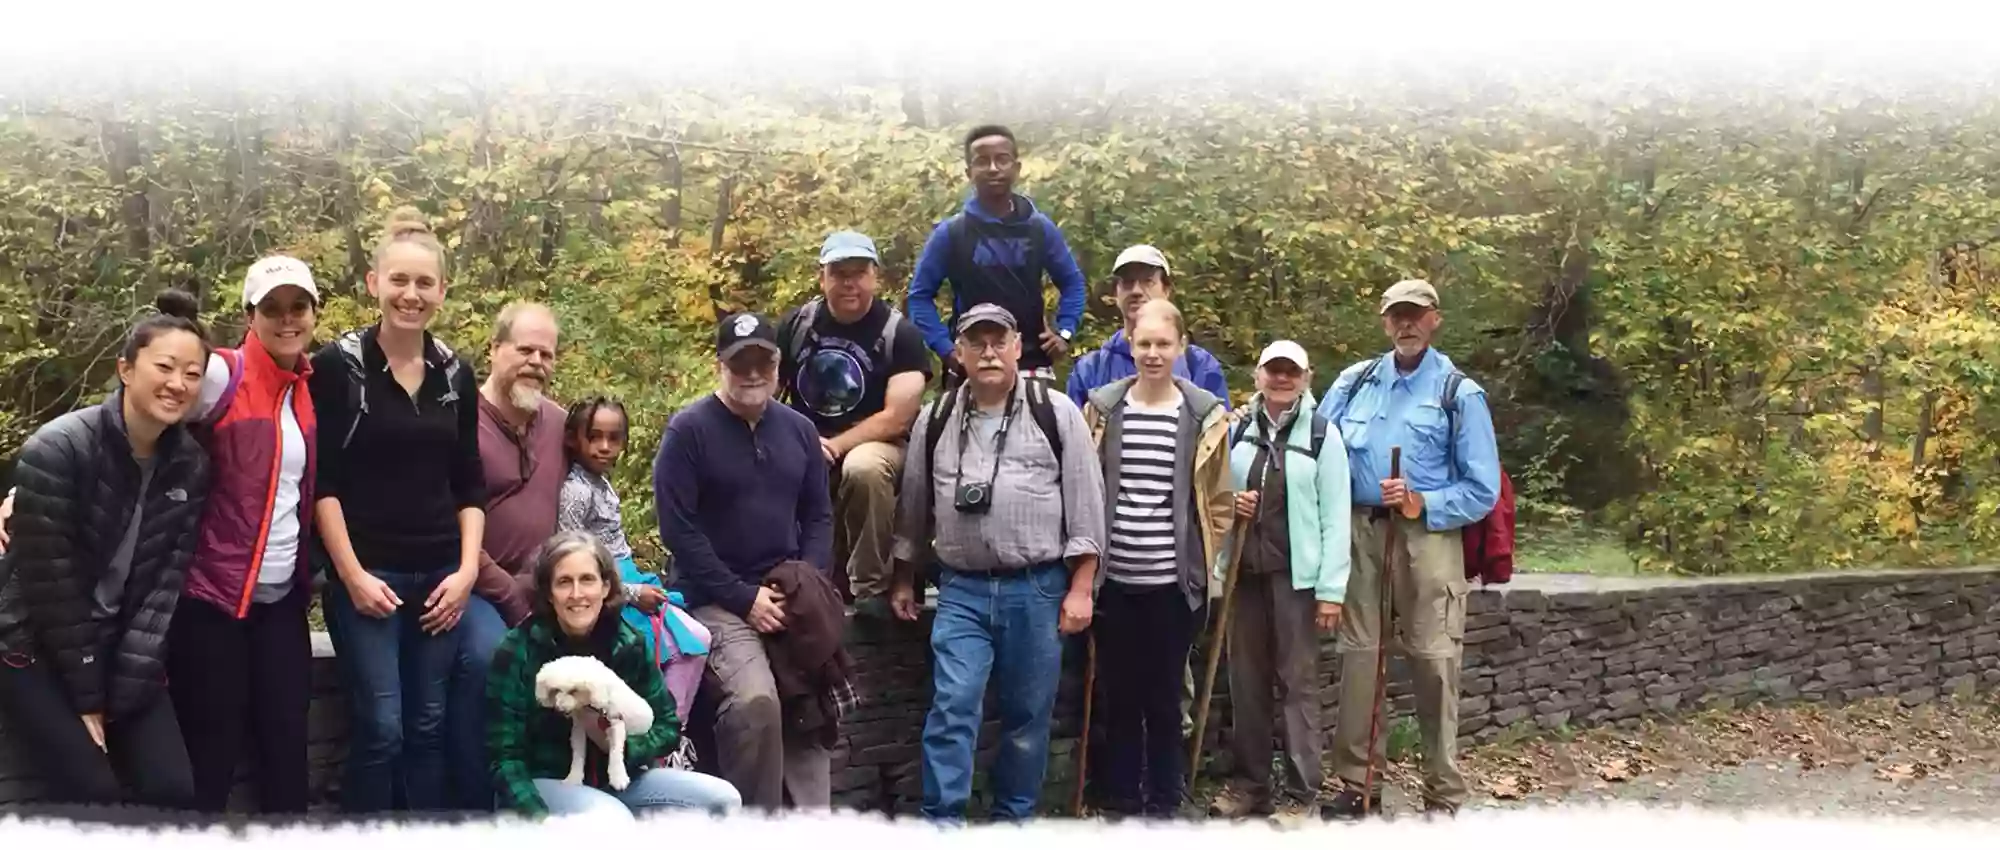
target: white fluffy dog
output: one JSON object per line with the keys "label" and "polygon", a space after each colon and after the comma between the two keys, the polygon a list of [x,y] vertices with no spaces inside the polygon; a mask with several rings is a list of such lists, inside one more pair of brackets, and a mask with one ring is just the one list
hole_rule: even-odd
{"label": "white fluffy dog", "polygon": [[624,790],[631,782],[625,765],[624,745],[629,735],[641,735],[648,731],[653,721],[653,711],[642,697],[609,668],[593,656],[571,655],[548,662],[537,672],[535,684],[538,703],[562,713],[572,720],[572,763],[564,783],[575,785],[582,783],[586,748],[593,727],[600,716],[609,723],[602,744],[608,755],[608,780],[614,790]]}

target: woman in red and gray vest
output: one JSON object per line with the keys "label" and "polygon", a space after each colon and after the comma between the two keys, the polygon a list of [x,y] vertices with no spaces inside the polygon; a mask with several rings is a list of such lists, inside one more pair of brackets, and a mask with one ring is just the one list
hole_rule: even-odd
{"label": "woman in red and gray vest", "polygon": [[167,660],[171,693],[193,773],[196,809],[223,812],[247,744],[256,755],[251,778],[264,813],[304,813],[308,795],[307,725],[311,647],[307,615],[312,589],[305,544],[310,529],[316,422],[307,380],[312,371],[306,354],[316,322],[319,293],[307,266],[295,258],[275,256],[258,261],[245,276],[242,303],[249,329],[239,349],[217,349],[211,356],[197,413],[205,427],[195,429],[210,450],[213,481],[179,609],[171,626]]}

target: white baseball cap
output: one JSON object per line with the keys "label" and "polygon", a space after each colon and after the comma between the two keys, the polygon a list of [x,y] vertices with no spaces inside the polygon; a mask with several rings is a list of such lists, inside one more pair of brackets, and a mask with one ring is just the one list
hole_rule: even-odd
{"label": "white baseball cap", "polygon": [[1309,365],[1307,353],[1298,343],[1288,340],[1279,340],[1268,345],[1260,355],[1256,365],[1260,368],[1277,359],[1284,359],[1292,361],[1301,369],[1308,369]]}
{"label": "white baseball cap", "polygon": [[273,291],[282,286],[296,286],[304,290],[317,305],[321,300],[316,284],[307,266],[301,261],[288,256],[275,255],[261,259],[252,265],[245,278],[243,293],[243,303],[245,307],[255,307]]}
{"label": "white baseball cap", "polygon": [[1126,248],[1117,257],[1113,266],[1114,273],[1128,264],[1137,263],[1158,267],[1164,274],[1170,273],[1169,265],[1163,253],[1154,246],[1143,244]]}

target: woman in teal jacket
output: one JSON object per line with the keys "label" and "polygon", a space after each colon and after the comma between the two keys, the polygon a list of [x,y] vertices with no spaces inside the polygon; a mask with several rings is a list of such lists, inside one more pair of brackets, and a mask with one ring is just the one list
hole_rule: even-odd
{"label": "woman in teal jacket", "polygon": [[[1276,683],[1285,726],[1283,762],[1296,805],[1310,805],[1322,781],[1318,684],[1315,676],[1320,634],[1331,632],[1338,624],[1351,564],[1349,470],[1340,432],[1316,414],[1307,354],[1296,342],[1275,341],[1260,355],[1256,375],[1257,390],[1230,431],[1230,466],[1241,522],[1232,534],[1245,533],[1229,627],[1229,685],[1232,719],[1231,740],[1238,772],[1210,807],[1217,816],[1234,817],[1275,812],[1277,795],[1271,779],[1272,681]],[[1222,587],[1226,563],[1219,557],[1212,587]]]}

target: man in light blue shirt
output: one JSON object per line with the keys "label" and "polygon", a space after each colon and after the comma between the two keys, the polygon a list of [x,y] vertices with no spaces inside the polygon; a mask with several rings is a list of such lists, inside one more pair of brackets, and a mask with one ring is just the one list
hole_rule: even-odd
{"label": "man in light blue shirt", "polygon": [[[1385,541],[1392,521],[1401,541],[1388,566],[1398,642],[1411,664],[1423,753],[1426,812],[1452,815],[1467,797],[1466,783],[1455,763],[1466,585],[1461,530],[1483,519],[1497,505],[1501,467],[1486,393],[1430,345],[1442,322],[1437,290],[1425,280],[1405,280],[1390,287],[1381,298],[1382,322],[1394,348],[1380,357],[1352,365],[1339,376],[1319,410],[1339,431],[1348,452],[1353,512],[1353,557],[1337,644],[1342,666],[1339,712],[1332,747],[1332,768],[1344,788],[1321,811],[1327,819],[1360,817],[1369,758],[1383,758],[1379,737],[1370,756],[1370,713],[1382,697],[1375,689],[1375,667],[1384,614],[1380,609]],[[1400,477],[1390,478],[1391,449],[1402,448]],[[1380,811],[1379,796],[1367,801],[1369,811]]]}

